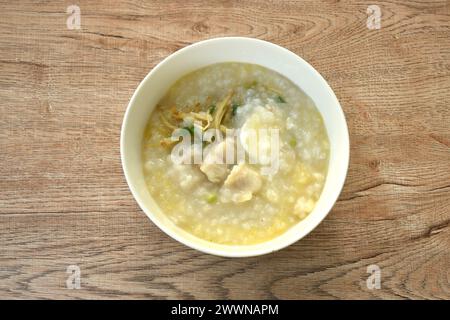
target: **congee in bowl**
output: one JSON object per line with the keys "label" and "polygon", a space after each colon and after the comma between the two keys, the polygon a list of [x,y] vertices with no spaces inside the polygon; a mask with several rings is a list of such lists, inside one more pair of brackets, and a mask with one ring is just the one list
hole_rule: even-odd
{"label": "congee in bowl", "polygon": [[321,194],[327,174],[330,151],[328,135],[322,118],[313,101],[298,87],[285,77],[274,71],[255,64],[227,62],[213,64],[185,75],[174,84],[160,101],[149,119],[142,146],[145,183],[151,195],[167,217],[177,226],[199,238],[215,243],[229,245],[253,245],[273,239],[303,219],[312,212]]}

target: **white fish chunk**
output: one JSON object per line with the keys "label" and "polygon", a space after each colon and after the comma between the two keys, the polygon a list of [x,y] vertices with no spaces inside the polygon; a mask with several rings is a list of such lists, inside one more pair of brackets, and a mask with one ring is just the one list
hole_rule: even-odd
{"label": "white fish chunk", "polygon": [[240,130],[239,139],[242,146],[249,158],[249,163],[254,164],[258,164],[262,166],[261,171],[262,174],[271,176],[277,173],[280,166],[280,140],[279,136],[282,129],[279,114],[269,110],[271,109],[269,105],[265,107],[256,107],[250,117],[245,122]]}
{"label": "white fish chunk", "polygon": [[259,173],[248,165],[243,163],[235,165],[226,179],[222,188],[221,189],[221,200],[224,202],[231,202],[239,203],[251,200],[254,193],[258,192],[262,185],[262,179]]}
{"label": "white fish chunk", "polygon": [[200,170],[207,176],[208,180],[214,183],[219,183],[225,180],[229,173],[229,164],[226,163],[226,154],[227,150],[234,150],[235,146],[234,139],[228,138],[212,147],[211,148],[206,155],[203,162],[200,167]]}

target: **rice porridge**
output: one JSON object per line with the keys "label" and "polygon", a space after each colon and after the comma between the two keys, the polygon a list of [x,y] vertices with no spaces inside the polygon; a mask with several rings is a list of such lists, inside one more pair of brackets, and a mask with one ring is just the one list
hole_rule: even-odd
{"label": "rice porridge", "polygon": [[[211,65],[188,74],[177,81],[161,100],[149,120],[143,141],[143,151],[144,175],[149,192],[166,215],[179,227],[200,238],[220,244],[243,245],[260,243],[276,237],[306,217],[314,208],[320,196],[327,175],[329,156],[329,142],[326,130],[321,116],[311,99],[289,80],[276,72],[257,65],[231,62]],[[206,138],[211,129],[214,134]],[[174,153],[179,161],[174,162]]]}

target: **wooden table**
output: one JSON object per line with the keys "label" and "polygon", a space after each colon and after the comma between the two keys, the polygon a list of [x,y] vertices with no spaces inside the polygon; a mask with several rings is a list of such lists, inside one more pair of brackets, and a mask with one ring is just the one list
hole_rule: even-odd
{"label": "wooden table", "polygon": [[[74,1],[81,11],[81,29],[68,29],[67,1],[4,1],[0,5],[0,103],[0,298],[199,298],[264,299],[381,298],[450,299],[450,3],[444,0],[388,1],[151,1]],[[351,139],[351,159],[347,181],[337,204],[320,226],[304,239],[284,250],[267,256],[239,259],[228,259],[198,253],[172,240],[150,222],[134,201],[123,176],[119,154],[119,135],[124,112],[131,95],[144,76],[163,58],[188,44],[208,38],[232,35],[256,37],[282,45],[306,59],[327,79],[340,101],[347,117]],[[367,28],[368,5],[378,5],[382,13],[380,29]],[[69,265],[79,266],[81,274],[81,289],[68,289]],[[366,286],[371,264],[378,266],[381,273],[381,289]],[[76,20],[70,20],[69,27],[76,26]]]}

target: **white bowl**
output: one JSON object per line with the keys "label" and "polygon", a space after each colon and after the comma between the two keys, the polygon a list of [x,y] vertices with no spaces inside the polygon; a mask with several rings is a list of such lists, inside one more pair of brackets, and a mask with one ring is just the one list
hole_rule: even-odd
{"label": "white bowl", "polygon": [[[161,62],[144,78],[131,98],[124,117],[121,134],[121,158],[126,180],[134,197],[144,212],[160,229],[173,238],[190,247],[206,253],[229,257],[246,257],[260,255],[279,250],[301,239],[314,229],[326,216],[339,196],[346,177],[349,159],[349,139],[346,121],[340,105],[334,93],[322,76],[310,65],[300,57],[288,50],[272,43],[256,39],[239,37],[227,37],[207,40],[190,45],[172,54]],[[258,64],[278,72],[291,80],[313,99],[324,120],[330,142],[330,157],[329,168],[324,188],[314,210],[304,219],[279,236],[269,241],[254,245],[244,245],[240,246],[222,245],[203,240],[177,227],[166,217],[149,193],[144,181],[141,146],[145,127],[155,106],[174,82],[187,73],[211,64],[230,61]]]}

